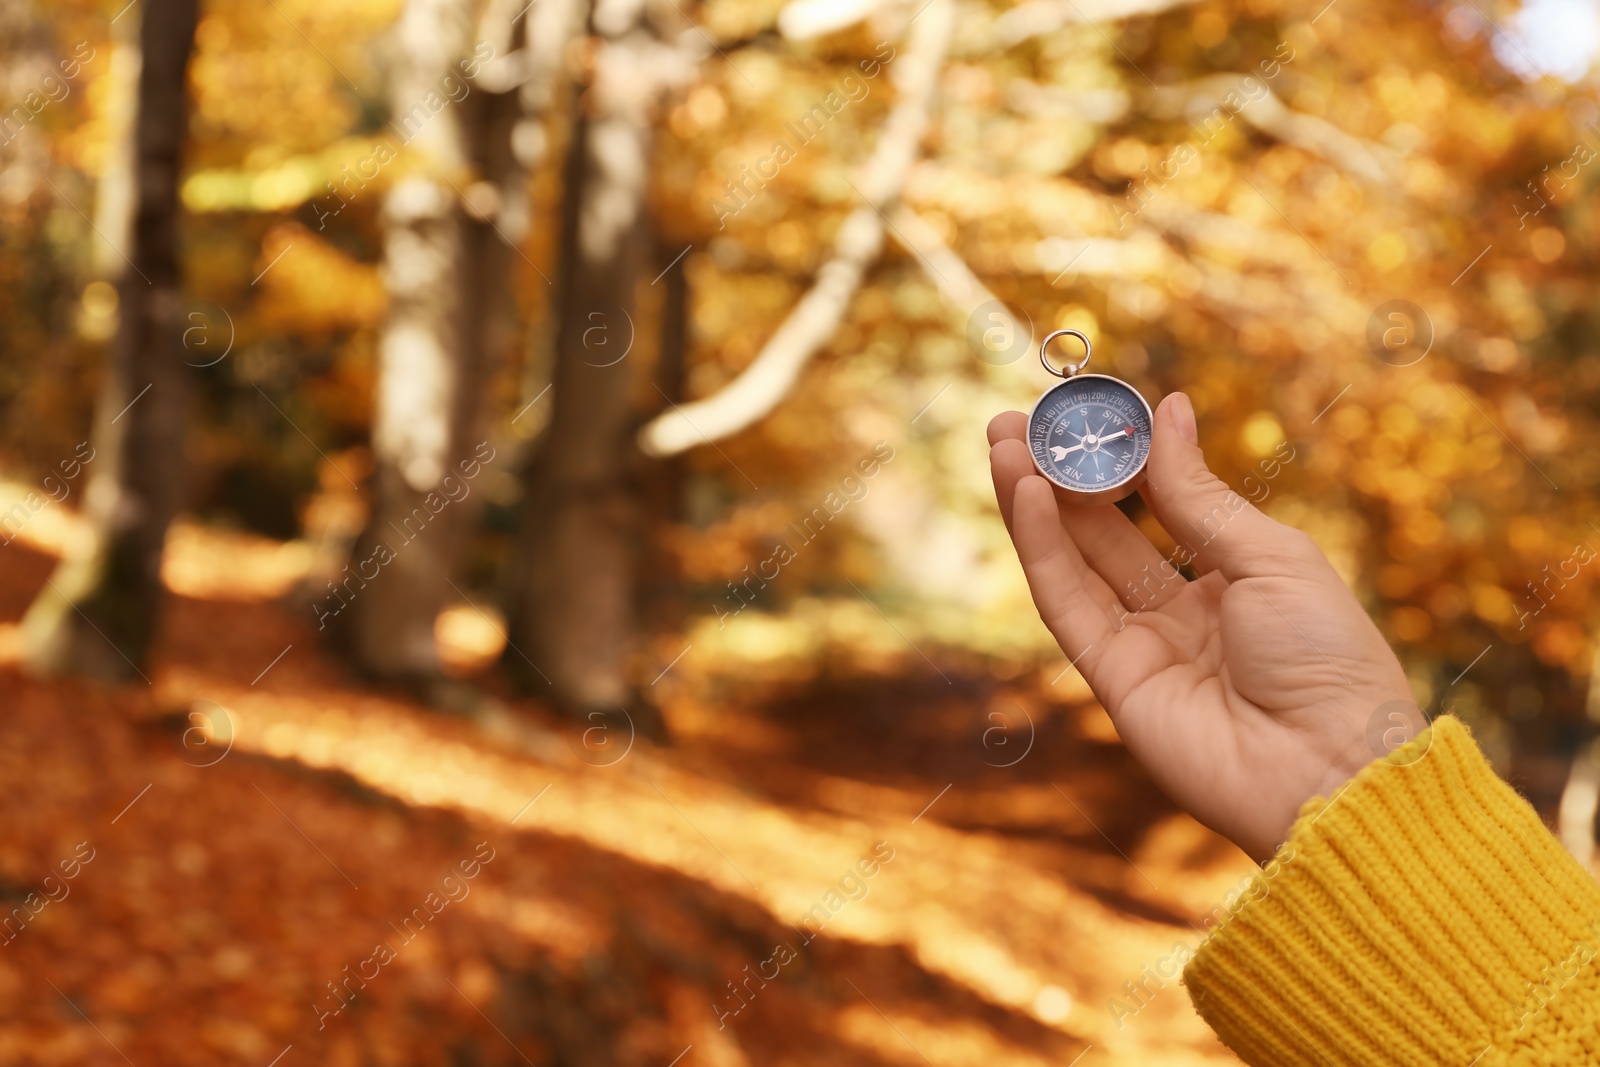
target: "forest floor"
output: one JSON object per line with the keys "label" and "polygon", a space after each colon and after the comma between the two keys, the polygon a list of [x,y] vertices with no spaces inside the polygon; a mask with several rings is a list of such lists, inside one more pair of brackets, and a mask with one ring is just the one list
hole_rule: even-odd
{"label": "forest floor", "polygon": [[353,680],[318,644],[309,616],[280,606],[284,547],[185,527],[167,579],[173,593],[148,681],[118,687],[28,679],[15,667],[16,622],[54,563],[46,542],[0,547],[0,796],[0,903],[37,914],[0,936],[0,1063],[15,1064],[483,1065],[705,1067],[745,1065],[1188,1065],[1236,1063],[1199,1021],[1178,981],[1149,982],[1252,866],[1245,857],[1174,809],[1132,763],[1098,706],[1055,698],[1043,674],[998,680],[953,655],[781,684],[746,684],[679,666],[659,697],[672,742],[584,746],[581,731],[480,676],[457,713]]}

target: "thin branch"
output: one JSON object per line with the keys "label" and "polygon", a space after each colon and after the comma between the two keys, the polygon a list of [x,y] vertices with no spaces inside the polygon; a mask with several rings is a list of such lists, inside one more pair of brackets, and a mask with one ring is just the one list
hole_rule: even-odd
{"label": "thin branch", "polygon": [[794,41],[805,40],[835,32],[862,21],[883,5],[884,0],[790,0],[779,13],[777,21],[779,31],[786,39]]}
{"label": "thin branch", "polygon": [[1007,107],[1018,114],[1034,118],[1075,120],[1080,122],[1107,124],[1119,122],[1129,113],[1131,96],[1125,89],[1105,87],[1068,87],[1042,84],[1017,77],[1007,84],[1005,94]]}
{"label": "thin branch", "polygon": [[883,213],[899,196],[927,125],[954,19],[954,0],[931,0],[921,16],[912,23],[905,53],[891,69],[899,94],[872,153],[855,184],[865,202],[848,215],[836,236],[832,258],[820,269],[813,284],[749,366],[719,392],[662,414],[640,430],[639,445],[648,456],[672,456],[706,441],[726,437],[748,427],[772,411],[793,386],[804,366],[835,332],[867,269],[881,251],[887,222]]}
{"label": "thin branch", "polygon": [[[922,265],[927,276],[950,306],[964,318],[970,317],[982,304],[999,301],[959,254],[953,251],[937,231],[904,203],[895,206],[890,215],[894,234]],[[1007,311],[1007,317],[1012,319],[1011,325],[1018,335],[1026,332]]]}
{"label": "thin branch", "polygon": [[1224,123],[1234,115],[1279,141],[1299,147],[1374,185],[1393,188],[1399,169],[1399,154],[1387,146],[1351,135],[1326,120],[1291,109],[1258,78],[1251,75],[1218,74],[1190,84],[1155,91],[1151,96],[1154,114],[1172,116],[1182,114],[1190,120],[1192,129],[1197,119],[1209,129],[1214,116]]}
{"label": "thin branch", "polygon": [[1051,33],[1069,24],[1112,22],[1140,15],[1152,14],[1192,3],[1196,0],[1031,0],[1005,12],[996,20],[995,31],[1003,47],[1010,47],[1031,38]]}

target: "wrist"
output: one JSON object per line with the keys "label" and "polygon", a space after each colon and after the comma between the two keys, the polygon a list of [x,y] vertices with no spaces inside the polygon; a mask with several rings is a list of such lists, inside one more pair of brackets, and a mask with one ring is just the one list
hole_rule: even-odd
{"label": "wrist", "polygon": [[1300,764],[1300,773],[1291,781],[1285,781],[1272,815],[1262,812],[1263,817],[1255,823],[1254,832],[1235,838],[1235,842],[1259,866],[1266,865],[1289,838],[1292,829],[1306,803],[1319,797],[1331,800],[1372,761],[1384,754],[1384,749],[1375,752],[1364,736],[1358,736],[1341,745],[1331,745]]}

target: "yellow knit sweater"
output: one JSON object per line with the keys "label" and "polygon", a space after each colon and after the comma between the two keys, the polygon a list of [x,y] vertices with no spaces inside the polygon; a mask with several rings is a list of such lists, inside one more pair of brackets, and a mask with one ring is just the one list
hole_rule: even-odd
{"label": "yellow knit sweater", "polygon": [[1494,774],[1461,723],[1447,716],[1407,745],[1370,765],[1331,798],[1315,798],[1304,805],[1288,840],[1187,966],[1183,976],[1197,1010],[1244,1062],[1275,1067],[1422,1065],[1477,1067],[1600,1064],[1600,885],[1565,852],[1526,802]]}

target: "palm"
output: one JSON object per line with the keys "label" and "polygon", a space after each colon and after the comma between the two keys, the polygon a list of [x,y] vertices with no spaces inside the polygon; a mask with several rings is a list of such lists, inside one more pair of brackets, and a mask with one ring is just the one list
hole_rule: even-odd
{"label": "palm", "polygon": [[[1366,724],[1380,705],[1409,696],[1404,676],[1386,644],[1327,561],[1304,535],[1275,523],[1239,500],[1194,561],[1206,573],[1187,583],[1115,507],[1082,507],[1055,499],[1032,468],[1020,413],[1006,413],[991,423],[992,461],[998,496],[1042,616],[1111,715],[1126,744],[1164,790],[1197,818],[1233,839],[1258,859],[1271,854],[1303,801],[1338,784],[1375,755],[1366,744]],[[1200,516],[1216,517],[1214,498],[1227,489],[1206,472],[1181,470],[1185,457],[1199,464],[1198,450],[1172,435],[1168,420],[1158,420],[1151,460],[1152,476],[1165,490],[1145,493],[1158,517],[1171,532],[1197,528],[1185,507],[1201,504]]]}

